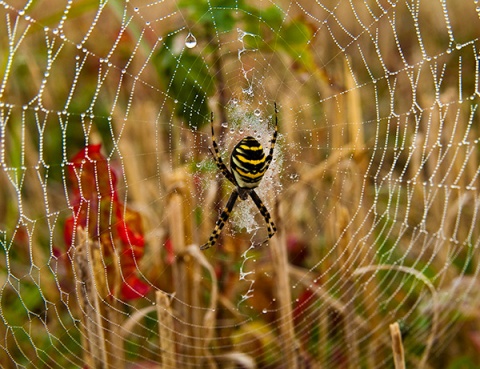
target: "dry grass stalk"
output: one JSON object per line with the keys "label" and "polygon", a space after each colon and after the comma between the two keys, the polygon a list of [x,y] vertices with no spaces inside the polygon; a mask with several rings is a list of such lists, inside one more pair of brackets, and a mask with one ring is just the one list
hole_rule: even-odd
{"label": "dry grass stalk", "polygon": [[201,283],[200,264],[188,251],[186,245],[192,243],[193,237],[192,233],[193,225],[189,206],[192,202],[191,194],[193,190],[189,188],[190,182],[184,171],[180,169],[172,174],[170,180],[172,188],[168,204],[169,226],[169,234],[176,257],[172,270],[176,302],[174,309],[177,319],[177,325],[179,346],[183,351],[179,353],[185,360],[181,364],[183,368],[195,368],[197,359],[205,354],[203,345],[197,342],[203,342],[205,332],[202,326],[204,318],[202,310],[191,307],[200,305],[199,291],[201,290]]}
{"label": "dry grass stalk", "polygon": [[119,336],[115,333],[118,325],[114,324],[114,319],[106,308],[104,301],[108,294],[105,271],[103,267],[100,245],[89,238],[87,233],[83,228],[78,228],[76,233],[77,237],[76,247],[72,249],[76,284],[76,292],[82,315],[84,331],[82,343],[86,367],[103,369],[112,368],[121,369],[124,365],[122,345],[117,345],[118,340],[113,338]]}
{"label": "dry grass stalk", "polygon": [[346,98],[347,102],[347,114],[348,122],[349,140],[353,145],[353,149],[355,153],[361,153],[365,149],[363,120],[362,115],[362,109],[360,93],[360,89],[356,88],[355,82],[353,79],[353,73],[348,67],[346,60],[344,66],[344,75],[346,87],[348,93]]}
{"label": "dry grass stalk", "polygon": [[404,355],[404,351],[401,334],[400,328],[398,322],[394,322],[396,323],[390,325],[390,332],[392,340],[392,347],[393,355],[394,359],[395,369],[406,369]]}
{"label": "dry grass stalk", "polygon": [[277,221],[277,233],[270,243],[270,247],[276,283],[276,292],[278,304],[278,312],[280,317],[279,321],[280,341],[286,365],[289,369],[294,369],[298,368],[298,359],[297,355],[299,346],[297,342],[294,330],[293,321],[289,275],[287,272],[289,267],[287,256],[287,249],[285,233],[283,229],[281,212],[281,203],[277,203],[275,209],[275,218]]}
{"label": "dry grass stalk", "polygon": [[163,368],[177,368],[175,345],[175,330],[173,318],[173,314],[171,309],[169,296],[164,291],[156,291],[156,300],[159,334],[160,348],[160,352]]}
{"label": "dry grass stalk", "polygon": [[193,360],[195,356],[193,349],[194,345],[191,339],[192,335],[190,331],[191,311],[189,308],[190,292],[190,284],[188,278],[188,273],[186,263],[184,256],[186,246],[185,243],[185,232],[183,220],[183,200],[181,195],[177,192],[173,192],[170,196],[168,205],[169,225],[169,233],[176,259],[172,269],[175,297],[178,302],[175,306],[175,309],[178,322],[177,328],[178,332],[177,336],[179,345],[177,346],[183,350],[179,354],[186,359],[182,364],[184,368],[188,369],[194,366]]}
{"label": "dry grass stalk", "polygon": [[[197,263],[205,268],[208,272],[212,281],[212,285],[210,293],[210,303],[205,314],[204,314],[202,323],[197,325],[201,328],[203,335],[201,336],[203,340],[203,352],[201,352],[201,356],[206,358],[209,364],[209,367],[215,369],[217,366],[208,348],[211,341],[213,339],[216,319],[217,304],[219,299],[218,292],[218,283],[215,271],[212,265],[208,261],[197,245],[192,245],[187,248],[187,251]],[[201,309],[195,309],[199,311]]]}
{"label": "dry grass stalk", "polygon": [[354,282],[352,279],[351,274],[358,262],[357,258],[359,253],[355,248],[356,245],[352,242],[352,237],[349,225],[351,217],[347,208],[339,203],[334,210],[336,215],[331,218],[330,228],[332,228],[332,241],[337,240],[338,258],[337,256],[338,264],[343,268],[343,282],[340,287],[342,290],[341,298],[344,304],[343,324],[345,335],[345,341],[350,347],[346,352],[349,368],[357,368],[360,362],[360,356],[358,350],[357,330],[354,321],[356,315],[354,306],[355,296]]}

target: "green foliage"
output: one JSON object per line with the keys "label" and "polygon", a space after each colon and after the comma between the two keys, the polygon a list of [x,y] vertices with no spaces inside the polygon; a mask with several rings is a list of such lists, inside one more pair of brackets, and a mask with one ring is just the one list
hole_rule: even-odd
{"label": "green foliage", "polygon": [[165,91],[173,98],[172,105],[177,117],[181,118],[192,129],[198,129],[206,123],[209,111],[208,100],[216,91],[218,87],[218,77],[211,72],[213,64],[218,62],[218,57],[214,51],[216,47],[214,39],[232,33],[237,26],[253,36],[242,39],[247,48],[260,49],[265,53],[282,51],[306,69],[314,68],[313,57],[308,44],[312,37],[312,31],[303,19],[294,19],[288,22],[284,19],[284,15],[276,4],[262,9],[248,5],[242,0],[181,0],[178,4],[179,8],[184,9],[192,23],[192,32],[200,45],[206,45],[204,51],[212,48],[213,59],[207,60],[198,55],[195,50],[177,46],[184,42],[185,33],[171,32],[165,37],[163,46],[156,55],[154,62]]}
{"label": "green foliage", "polygon": [[168,94],[174,98],[175,113],[180,117],[184,119],[190,128],[198,128],[206,122],[205,117],[209,114],[208,103],[208,97],[213,95],[215,83],[213,77],[209,72],[209,68],[201,57],[196,55],[189,51],[183,50],[178,53],[175,52],[173,46],[175,35],[169,35],[165,41],[164,45],[156,55],[154,62],[161,80],[169,83],[164,86]]}
{"label": "green foliage", "polygon": [[312,31],[304,21],[300,20],[293,20],[282,28],[279,38],[279,46],[295,60],[302,64],[305,69],[311,69],[314,67],[312,54],[309,48],[309,40],[311,40],[313,35]]}
{"label": "green foliage", "polygon": [[475,364],[474,360],[467,356],[462,356],[458,358],[457,358],[452,361],[448,367],[448,369],[479,369],[480,367],[476,364]]}
{"label": "green foliage", "polygon": [[234,12],[235,10],[244,8],[244,2],[241,0],[213,0],[209,1],[203,0],[181,0],[178,4],[180,8],[185,8],[190,12],[191,19],[199,23],[204,27],[217,30],[221,32],[227,32],[232,30],[236,22]]}

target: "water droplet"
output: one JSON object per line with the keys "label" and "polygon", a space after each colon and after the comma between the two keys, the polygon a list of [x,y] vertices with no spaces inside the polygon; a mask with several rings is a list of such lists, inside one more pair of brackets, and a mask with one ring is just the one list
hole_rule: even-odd
{"label": "water droplet", "polygon": [[266,314],[268,312],[266,308],[265,307],[262,311],[263,314]]}
{"label": "water droplet", "polygon": [[259,117],[261,113],[259,109],[255,109],[254,111],[254,115],[258,117],[258,115]]}
{"label": "water droplet", "polygon": [[195,37],[192,33],[189,33],[186,38],[185,41],[185,46],[190,49],[195,47],[197,45],[197,41]]}
{"label": "water droplet", "polygon": [[228,122],[222,122],[221,125],[222,127],[227,128],[228,126]]}

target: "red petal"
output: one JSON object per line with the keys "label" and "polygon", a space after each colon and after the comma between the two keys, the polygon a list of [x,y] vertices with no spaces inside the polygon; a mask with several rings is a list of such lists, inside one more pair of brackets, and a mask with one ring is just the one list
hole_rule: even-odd
{"label": "red petal", "polygon": [[64,239],[65,243],[67,246],[67,250],[71,245],[73,237],[74,218],[72,217],[67,218],[64,225]]}
{"label": "red petal", "polygon": [[173,264],[175,260],[175,256],[172,243],[169,237],[165,242],[165,246],[164,246],[167,253],[166,257],[166,261],[169,265]]}
{"label": "red petal", "polygon": [[136,276],[131,276],[124,281],[121,289],[122,297],[127,300],[131,300],[140,298],[146,295],[150,291],[150,286],[143,282]]}

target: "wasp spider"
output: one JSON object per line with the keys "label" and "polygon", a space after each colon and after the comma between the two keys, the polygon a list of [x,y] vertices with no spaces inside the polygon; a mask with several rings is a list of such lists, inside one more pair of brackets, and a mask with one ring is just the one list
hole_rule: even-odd
{"label": "wasp spider", "polygon": [[211,116],[211,121],[212,141],[214,150],[213,155],[217,166],[223,174],[235,187],[223,211],[217,221],[214,229],[207,242],[199,248],[203,250],[214,246],[225,224],[228,219],[238,197],[242,200],[246,200],[250,196],[267,223],[268,237],[263,243],[275,235],[276,227],[271,218],[270,214],[260,198],[254,190],[260,183],[272,160],[277,136],[277,109],[275,104],[275,123],[274,132],[270,142],[270,149],[268,155],[265,155],[262,145],[253,137],[249,136],[240,140],[234,148],[230,157],[230,172],[224,163],[220,155],[214,132],[213,123],[213,112]]}

